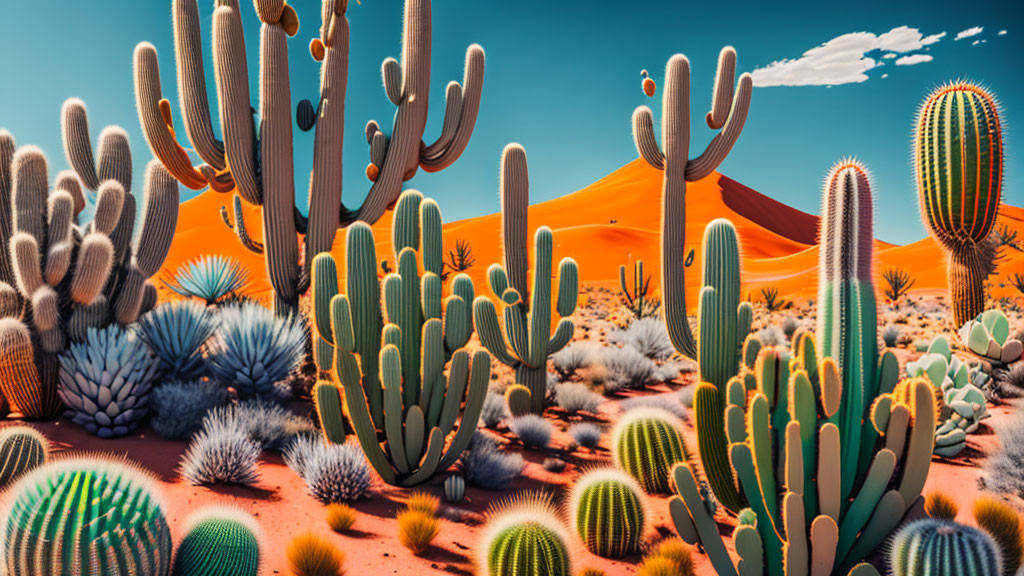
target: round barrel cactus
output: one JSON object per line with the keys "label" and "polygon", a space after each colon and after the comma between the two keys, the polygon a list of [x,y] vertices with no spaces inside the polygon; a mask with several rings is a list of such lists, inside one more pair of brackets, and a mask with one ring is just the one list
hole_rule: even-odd
{"label": "round barrel cactus", "polygon": [[170,573],[172,542],[155,479],[141,469],[123,462],[81,458],[71,458],[50,463],[27,474],[11,488],[9,513],[3,523],[0,539],[7,574],[30,576],[81,574],[112,576],[166,576]]}
{"label": "round barrel cactus", "polygon": [[981,313],[984,307],[984,283],[993,266],[993,251],[985,245],[995,224],[1001,199],[1003,167],[1003,137],[997,102],[993,95],[979,86],[966,82],[954,82],[932,91],[921,107],[914,136],[914,161],[922,218],[931,235],[949,251],[949,285],[953,302],[954,320],[958,327]]}
{"label": "round barrel cactus", "polygon": [[908,524],[894,536],[889,554],[889,564],[893,576],[936,576],[956,574],[962,576],[999,576],[1001,563],[996,545],[989,535],[978,529],[947,520],[923,519]]}
{"label": "round barrel cactus", "polygon": [[548,500],[540,497],[527,496],[511,500],[501,505],[490,515],[481,543],[479,565],[486,568],[488,576],[570,576],[572,572],[566,537],[563,527]]}
{"label": "round barrel cactus", "polygon": [[173,576],[258,576],[260,565],[260,550],[261,530],[255,519],[249,514],[236,508],[217,506],[211,506],[198,511],[186,521],[186,533],[179,546],[175,557]]}
{"label": "round barrel cactus", "polygon": [[47,457],[48,440],[33,428],[23,426],[4,428],[0,433],[0,490],[27,472],[43,464]]}
{"label": "round barrel cactus", "polygon": [[73,343],[60,358],[60,382],[58,393],[62,401],[71,409],[73,421],[102,438],[125,436],[136,428],[149,411],[149,394],[159,363],[146,345],[134,331],[125,329],[116,324],[100,330],[89,328],[86,341]]}
{"label": "round barrel cactus", "polygon": [[456,503],[462,501],[465,496],[465,490],[466,486],[465,479],[460,475],[454,474],[445,479],[443,486],[447,502]]}
{"label": "round barrel cactus", "polygon": [[664,410],[653,408],[644,408],[630,411],[620,419],[613,432],[612,447],[614,460],[617,466],[637,480],[646,492],[667,494],[672,492],[671,470],[673,466],[688,459],[688,453],[683,439],[680,433],[681,423],[673,416]]}
{"label": "round barrel cactus", "polygon": [[626,474],[614,469],[601,469],[587,473],[576,483],[571,499],[571,513],[577,532],[587,549],[599,556],[610,558],[619,558],[638,551],[645,527],[647,515],[645,508],[643,491],[637,482]]}

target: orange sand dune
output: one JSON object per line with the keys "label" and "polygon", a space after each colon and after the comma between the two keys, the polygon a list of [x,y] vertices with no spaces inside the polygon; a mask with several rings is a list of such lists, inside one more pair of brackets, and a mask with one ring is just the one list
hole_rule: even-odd
{"label": "orange sand dune", "polygon": [[[555,230],[555,260],[570,256],[578,262],[582,282],[616,285],[619,265],[642,258],[653,277],[652,287],[659,283],[661,197],[662,173],[637,160],[578,192],[529,207],[530,229],[545,225]],[[816,243],[818,218],[778,202],[716,172],[705,179],[688,185],[686,247],[695,249],[696,257],[687,277],[688,300],[695,305],[700,279],[701,255],[699,245],[704,227],[714,218],[729,218],[739,230],[743,255],[744,291],[757,301],[761,287],[775,286],[788,298],[815,297],[818,254]],[[262,257],[245,249],[221,219],[220,208],[231,203],[231,196],[209,191],[182,205],[175,240],[160,277],[168,277],[183,263],[205,253],[219,253],[237,258],[251,271],[250,293],[261,296],[269,290]],[[915,279],[914,291],[933,291],[946,289],[945,254],[934,241],[928,238],[903,246],[876,242],[876,268],[881,286],[881,272],[892,266],[909,271]],[[477,264],[469,271],[481,293],[486,292],[485,275],[489,264],[502,261],[497,232],[501,227],[498,213],[445,224],[446,249],[453,247],[457,239],[471,243]],[[1011,250],[1000,266],[994,296],[1012,296],[1013,288],[998,287],[1010,273],[1024,273],[1024,253]],[[390,215],[374,226],[378,243],[377,258],[394,263],[390,247]],[[1024,209],[1005,205],[999,219],[1024,237]],[[251,237],[262,239],[259,209],[248,206],[244,211]],[[334,254],[341,255],[344,249],[344,232],[336,240]]]}

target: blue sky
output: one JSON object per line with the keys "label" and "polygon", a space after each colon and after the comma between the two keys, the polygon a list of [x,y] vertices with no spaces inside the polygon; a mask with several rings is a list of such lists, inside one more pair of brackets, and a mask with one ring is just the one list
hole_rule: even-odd
{"label": "blue sky", "polygon": [[[652,103],[640,92],[640,71],[647,68],[659,84],[667,58],[678,51],[690,56],[693,72],[694,150],[713,136],[701,122],[708,106],[718,50],[727,43],[738,49],[740,71],[760,70],[746,129],[721,171],[744,184],[808,212],[818,212],[821,179],[833,161],[850,154],[861,158],[873,170],[877,200],[876,235],[891,242],[910,242],[922,236],[910,161],[910,132],[918,104],[933,86],[964,76],[993,88],[1002,102],[1007,154],[1004,201],[1017,205],[1024,203],[1017,184],[1024,176],[1014,119],[1024,116],[1024,77],[1018,71],[1024,49],[1024,10],[1016,2],[975,0],[966,11],[962,2],[932,0],[926,10],[920,2],[872,1],[849,3],[785,2],[769,3],[735,0],[723,14],[721,3],[672,1],[526,0],[515,1],[439,0],[434,2],[432,110],[425,140],[433,141],[441,127],[445,85],[461,78],[465,48],[476,41],[488,52],[482,109],[470,147],[455,165],[439,174],[420,174],[408,185],[438,199],[448,221],[496,211],[498,158],[506,142],[522,142],[530,157],[532,200],[538,202],[578,190],[635,158],[628,122],[634,107],[647,103],[660,115],[660,99]],[[79,96],[89,105],[94,137],[105,124],[118,124],[129,130],[136,155],[137,187],[149,153],[139,130],[132,89],[131,58],[135,44],[146,39],[160,52],[164,90],[177,110],[169,0],[105,0],[98,2],[50,0],[6,3],[0,25],[0,124],[14,133],[20,144],[38,144],[50,154],[53,173],[65,166],[59,139],[59,109],[66,97]],[[397,0],[353,0],[348,10],[352,29],[345,163],[345,201],[356,204],[368,188],[363,126],[374,117],[388,130],[393,110],[378,79],[382,58],[400,55],[402,4]],[[304,26],[291,42],[293,98],[315,97],[318,69],[305,48],[319,27],[319,1],[294,0]],[[249,1],[241,0],[250,51],[250,71],[255,77],[258,22]],[[306,174],[311,163],[311,134],[297,141],[297,174]],[[200,0],[205,48],[209,48],[211,0]],[[298,201],[305,202],[306,180],[300,177]]]}

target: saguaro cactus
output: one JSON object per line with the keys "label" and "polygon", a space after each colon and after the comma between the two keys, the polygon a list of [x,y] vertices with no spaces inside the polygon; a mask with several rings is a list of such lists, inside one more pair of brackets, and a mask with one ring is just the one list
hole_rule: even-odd
{"label": "saguaro cactus", "polygon": [[986,90],[968,82],[954,82],[938,88],[927,97],[919,112],[914,139],[914,162],[922,220],[932,236],[949,252],[948,280],[953,304],[954,322],[958,328],[984,311],[984,283],[993,266],[991,246],[987,246],[1000,207],[1003,169],[1002,127],[995,97]]}
{"label": "saguaro cactus", "polygon": [[[394,213],[393,240],[397,270],[383,279],[383,296],[376,270],[378,260],[372,228],[361,222],[350,227],[347,234],[347,290],[339,295],[337,265],[329,253],[318,255],[314,262],[313,296],[316,336],[333,350],[332,383],[320,382],[313,392],[325,434],[332,442],[344,439],[341,388],[352,426],[369,461],[388,484],[407,486],[419,484],[452,465],[469,444],[482,410],[490,375],[490,357],[482,349],[471,356],[464,347],[472,334],[470,307],[474,293],[473,282],[464,273],[453,276],[450,296],[442,299],[442,259],[441,212],[434,200],[426,200],[415,190],[401,195]],[[456,434],[445,450],[446,439],[454,430],[461,409],[462,415]],[[448,361],[450,366],[447,376],[443,371]]]}
{"label": "saguaro cactus", "polygon": [[[9,208],[0,211],[0,254],[0,315],[14,320],[0,322],[0,341],[10,343],[15,354],[0,362],[0,387],[14,411],[28,418],[52,418],[61,410],[57,394],[58,356],[71,342],[85,339],[88,328],[101,328],[113,323],[129,325],[156,304],[156,288],[147,280],[159,270],[168,252],[176,225],[179,201],[177,184],[157,161],[148,164],[140,230],[136,233],[136,201],[132,193],[132,159],[126,133],[118,127],[109,127],[100,134],[98,156],[94,156],[85,104],[72,98],[62,108],[62,132],[66,158],[75,171],[59,173],[51,191],[46,156],[38,149],[29,145],[16,151],[12,135],[0,130],[0,202]],[[77,222],[85,204],[83,187],[96,193],[94,220],[90,222]]]}
{"label": "saguaro cactus", "polygon": [[494,302],[486,296],[478,297],[474,303],[473,312],[477,330],[482,343],[495,358],[514,369],[516,383],[524,386],[530,391],[530,411],[539,414],[544,411],[546,403],[547,362],[549,355],[563,348],[572,338],[575,327],[570,317],[576,309],[579,285],[577,264],[573,259],[566,257],[559,263],[556,311],[561,318],[553,334],[551,330],[552,266],[553,236],[551,229],[543,226],[537,229],[534,240],[535,253],[532,291],[527,289],[528,248],[527,244],[529,180],[526,152],[519,144],[509,144],[502,153],[500,190],[504,265],[492,264],[487,271],[490,288],[503,305],[505,339],[502,335]]}
{"label": "saguaro cactus", "polygon": [[[140,43],[135,52],[135,95],[142,128],[153,153],[178,180],[193,190],[209,187],[220,192],[236,191],[249,204],[262,205],[266,261],[278,311],[284,315],[296,311],[299,297],[308,288],[312,257],[330,250],[338,228],[359,221],[374,223],[399,198],[403,182],[413,177],[419,167],[433,173],[454,163],[468,144],[478,113],[484,73],[484,51],[476,44],[467,49],[464,82],[448,84],[445,120],[440,137],[431,145],[422,141],[429,105],[431,45],[431,0],[406,0],[402,63],[389,57],[381,68],[387,94],[398,109],[390,138],[371,120],[366,131],[375,177],[365,201],[355,210],[342,203],[342,160],[349,49],[348,0],[322,0],[322,25],[309,50],[315,60],[322,62],[319,100],[315,112],[314,160],[309,189],[309,221],[295,208],[292,114],[286,35],[296,35],[299,21],[293,8],[284,2],[254,2],[261,23],[259,128],[253,118],[242,24],[237,0],[218,1],[213,20],[213,55],[223,142],[214,139],[207,95],[196,0],[173,0],[176,61],[182,111],[189,140],[204,164],[196,168],[176,139],[169,102],[163,98],[156,49],[149,43]],[[239,218],[233,228],[247,247],[255,248]],[[296,233],[305,235],[305,256],[302,260]],[[304,101],[302,107],[307,123],[312,105]]]}

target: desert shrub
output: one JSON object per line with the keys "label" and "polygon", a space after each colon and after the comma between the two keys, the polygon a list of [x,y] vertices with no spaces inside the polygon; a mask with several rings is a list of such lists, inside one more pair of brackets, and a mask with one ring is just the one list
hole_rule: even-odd
{"label": "desert shrub", "polygon": [[560,473],[564,471],[566,467],[566,463],[564,460],[557,458],[545,458],[542,464],[543,469],[552,473]]}
{"label": "desert shrub", "polygon": [[344,532],[350,529],[356,520],[358,515],[357,511],[349,505],[341,503],[332,503],[327,506],[326,519],[328,525],[332,531],[340,533]]}
{"label": "desert shrub", "polygon": [[420,511],[434,517],[440,509],[441,503],[438,497],[425,492],[413,492],[406,501],[405,505],[408,510]]}
{"label": "desert shrub", "polygon": [[398,514],[397,521],[399,542],[417,556],[421,554],[429,548],[430,544],[439,532],[440,528],[439,521],[433,516],[421,510],[414,510],[410,509]]}
{"label": "desert shrub", "polygon": [[285,464],[295,472],[299,477],[305,478],[307,464],[318,451],[325,442],[323,438],[317,434],[301,434],[288,443],[282,452],[282,456]]}
{"label": "desert shrub", "polygon": [[344,567],[345,555],[328,540],[312,533],[308,533],[294,537],[288,545],[286,552],[292,576],[344,576],[345,572]]}
{"label": "desert shrub", "polygon": [[222,309],[218,318],[218,327],[208,344],[210,373],[216,379],[233,387],[241,398],[272,398],[287,394],[287,388],[281,385],[299,366],[303,360],[307,330],[300,318],[279,318],[270,310],[251,301],[240,304],[232,304]]}
{"label": "desert shrub", "polygon": [[603,362],[607,370],[605,385],[605,391],[614,393],[621,390],[642,388],[652,383],[657,366],[652,360],[632,347],[627,346],[622,348],[614,347],[607,348],[603,356]]}
{"label": "desert shrub", "polygon": [[757,337],[764,346],[789,346],[789,341],[782,329],[774,325],[769,325],[757,332]]}
{"label": "desert shrub", "polygon": [[541,416],[536,414],[528,414],[511,419],[508,423],[510,431],[518,437],[526,447],[545,448],[550,444],[552,433],[552,424]]}
{"label": "desert shrub", "polygon": [[682,420],[686,419],[687,413],[686,408],[682,403],[678,393],[667,393],[647,396],[639,396],[627,399],[620,403],[620,410],[624,413],[637,409],[641,409],[654,408],[663,410]]}
{"label": "desert shrub", "polygon": [[885,346],[890,348],[895,347],[899,339],[901,331],[899,327],[890,323],[885,326],[882,331],[882,338]]}
{"label": "desert shrub", "polygon": [[316,428],[309,419],[298,416],[276,403],[271,401],[254,399],[237,404],[213,409],[208,414],[203,424],[204,428],[216,425],[240,430],[259,444],[262,450],[281,450],[293,439],[300,434],[316,432]]}
{"label": "desert shrub", "polygon": [[485,398],[481,413],[480,421],[488,428],[495,428],[501,422],[510,416],[510,414],[503,394],[498,393],[490,389]]}
{"label": "desert shrub", "polygon": [[792,304],[784,298],[780,297],[779,288],[772,286],[761,288],[761,293],[766,307],[769,312],[772,312],[787,308]]}
{"label": "desert shrub", "polygon": [[1003,573],[1008,574],[1018,574],[1024,557],[1024,523],[1019,512],[1012,506],[1006,502],[989,497],[979,497],[973,504],[972,513],[978,525],[992,536],[998,547],[1003,564]]}
{"label": "desert shrub", "polygon": [[322,504],[328,504],[351,501],[367,496],[372,485],[370,468],[360,447],[356,443],[338,444],[329,444],[312,435],[301,435],[286,447],[284,453],[284,462],[306,481],[308,493]]}
{"label": "desert shrub", "polygon": [[153,415],[151,423],[154,430],[163,438],[173,440],[187,439],[201,428],[204,418],[211,409],[222,406],[228,402],[229,394],[223,387],[215,383],[200,380],[192,382],[169,382],[154,389],[151,394],[150,403]]}
{"label": "desert shrub", "polygon": [[678,576],[687,576],[695,574],[691,548],[680,539],[673,538],[664,540],[657,545],[648,555],[648,559],[655,558],[662,558],[671,562],[675,569],[671,574]]}
{"label": "desert shrub", "polygon": [[1024,467],[1024,413],[1017,412],[1013,420],[999,429],[997,433],[1000,444],[1000,448],[987,459],[985,466],[987,475],[984,481],[985,489],[992,492],[1014,495],[1024,498],[1024,476],[1020,472]]}
{"label": "desert shrub", "polygon": [[507,454],[501,451],[496,442],[484,433],[477,431],[474,435],[469,448],[463,455],[461,459],[463,472],[466,481],[472,485],[489,490],[505,490],[511,482],[520,476],[525,466],[522,456],[518,454]]}
{"label": "desert shrub", "polygon": [[249,485],[258,481],[257,462],[261,452],[260,446],[240,429],[217,425],[204,428],[197,433],[183,456],[181,467],[182,476],[192,485],[203,485],[219,483]]}
{"label": "desert shrub", "polygon": [[609,340],[613,343],[621,344],[625,347],[631,347],[648,358],[656,360],[664,360],[671,356],[675,351],[664,323],[660,318],[650,317],[639,319],[633,322],[624,330],[616,330],[609,335]]}
{"label": "desert shrub", "polygon": [[159,362],[158,373],[161,378],[175,380],[193,380],[206,375],[207,367],[202,352],[202,348],[212,335],[215,328],[215,322],[213,314],[209,308],[195,301],[180,301],[163,304],[141,317],[138,323],[138,334],[156,356]]}
{"label": "desert shrub", "polygon": [[697,387],[695,386],[686,386],[678,391],[677,393],[680,403],[687,408],[693,409],[695,392]]}
{"label": "desert shrub", "polygon": [[600,427],[591,423],[580,423],[572,425],[568,430],[569,434],[578,446],[592,450],[598,446],[602,435],[602,431]]}
{"label": "desert shrub", "polygon": [[925,495],[924,506],[924,512],[928,517],[943,520],[954,521],[959,511],[959,506],[950,496],[943,492],[939,491],[934,491]]}
{"label": "desert shrub", "polygon": [[248,273],[238,260],[218,255],[204,255],[178,268],[173,281],[164,283],[169,289],[186,298],[197,298],[205,301],[208,305],[216,303],[223,298],[244,288],[248,283]]}
{"label": "desert shrub", "polygon": [[801,325],[800,321],[794,315],[786,315],[783,319],[781,328],[787,339],[792,339],[792,337],[796,331]]}
{"label": "desert shrub", "polygon": [[564,383],[556,385],[555,390],[555,396],[557,405],[567,412],[574,414],[578,412],[587,412],[597,414],[599,405],[605,400],[602,396],[591,391],[586,385],[579,383]]}
{"label": "desert shrub", "polygon": [[692,364],[687,362],[668,360],[656,365],[655,369],[652,375],[652,380],[659,382],[669,382],[673,381],[680,376],[680,374],[689,370]]}
{"label": "desert shrub", "polygon": [[581,341],[571,343],[557,352],[551,355],[551,363],[563,382],[574,377],[578,371],[591,365],[594,361],[597,345],[591,342]]}

